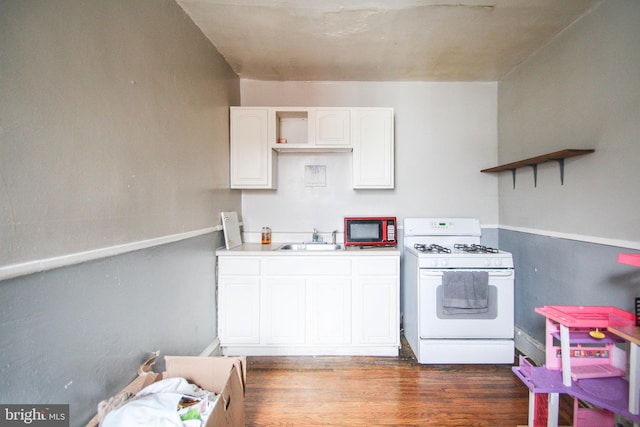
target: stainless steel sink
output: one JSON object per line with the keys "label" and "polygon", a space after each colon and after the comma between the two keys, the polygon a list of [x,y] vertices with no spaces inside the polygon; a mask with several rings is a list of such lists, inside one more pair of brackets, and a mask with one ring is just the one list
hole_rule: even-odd
{"label": "stainless steel sink", "polygon": [[327,243],[284,243],[275,250],[282,251],[336,251],[343,250],[343,245],[339,244]]}

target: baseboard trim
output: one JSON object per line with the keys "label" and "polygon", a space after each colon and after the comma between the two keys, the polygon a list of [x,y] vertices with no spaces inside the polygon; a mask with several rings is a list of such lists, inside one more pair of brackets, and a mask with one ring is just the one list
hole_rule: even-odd
{"label": "baseboard trim", "polygon": [[546,360],[545,345],[535,339],[516,326],[515,331],[515,345],[517,350],[530,358],[539,366],[544,365]]}
{"label": "baseboard trim", "polygon": [[218,337],[216,337],[213,342],[212,342],[201,352],[200,357],[221,356],[221,352],[220,341]]}

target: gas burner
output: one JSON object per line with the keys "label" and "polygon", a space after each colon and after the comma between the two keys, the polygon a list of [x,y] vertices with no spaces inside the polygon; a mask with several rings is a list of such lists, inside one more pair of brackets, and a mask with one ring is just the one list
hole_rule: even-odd
{"label": "gas burner", "polygon": [[435,244],[425,245],[427,244],[414,244],[414,248],[422,252],[443,253],[451,253],[451,249]]}
{"label": "gas burner", "polygon": [[469,245],[465,244],[455,244],[453,248],[458,249],[464,252],[473,253],[499,253],[499,250],[494,248],[488,247],[481,245],[473,244]]}

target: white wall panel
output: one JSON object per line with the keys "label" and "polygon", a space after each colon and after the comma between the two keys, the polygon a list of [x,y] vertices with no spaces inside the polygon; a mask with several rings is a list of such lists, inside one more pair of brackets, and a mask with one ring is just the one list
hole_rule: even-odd
{"label": "white wall panel", "polygon": [[[395,215],[401,220],[407,216],[434,216],[438,215],[479,217],[484,224],[498,224],[498,177],[478,172],[497,163],[497,83],[353,82],[273,82],[241,80],[242,106],[333,106],[356,107],[392,107],[395,111],[395,190],[355,190],[351,188],[351,153],[318,154],[280,153],[278,157],[278,189],[274,191],[243,191],[242,199],[244,230],[249,237],[263,226],[271,226],[275,237],[278,232],[312,232],[314,226],[326,234],[334,229],[343,230],[342,219],[345,215]],[[327,187],[304,187],[304,166],[309,164],[326,164]]]}

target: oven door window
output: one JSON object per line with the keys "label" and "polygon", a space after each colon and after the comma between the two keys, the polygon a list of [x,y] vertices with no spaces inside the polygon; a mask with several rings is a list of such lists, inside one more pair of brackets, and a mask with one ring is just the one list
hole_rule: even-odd
{"label": "oven door window", "polygon": [[514,272],[509,269],[488,271],[488,310],[484,312],[478,312],[447,314],[443,302],[444,293],[443,284],[443,273],[447,271],[469,271],[467,270],[423,269],[420,273],[418,297],[420,301],[419,325],[421,338],[512,338],[514,334]]}
{"label": "oven door window", "polygon": [[487,310],[483,312],[475,312],[471,309],[467,310],[461,309],[454,313],[446,309],[444,301],[444,285],[439,285],[436,289],[436,299],[438,302],[436,309],[436,314],[439,319],[461,319],[465,320],[472,319],[496,319],[498,315],[497,310],[498,290],[495,286],[489,285],[488,287]]}

